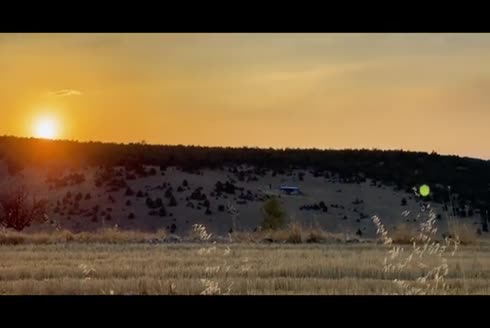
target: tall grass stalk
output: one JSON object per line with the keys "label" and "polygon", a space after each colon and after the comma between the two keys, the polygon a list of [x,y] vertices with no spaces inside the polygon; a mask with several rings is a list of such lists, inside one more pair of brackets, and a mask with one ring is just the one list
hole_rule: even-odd
{"label": "tall grass stalk", "polygon": [[383,269],[385,273],[392,273],[399,274],[408,269],[418,268],[423,272],[413,281],[409,281],[401,279],[394,279],[393,282],[401,288],[403,294],[416,295],[439,294],[446,294],[448,290],[446,279],[449,273],[449,269],[447,255],[454,256],[460,243],[458,239],[454,239],[446,237],[443,244],[435,240],[435,236],[437,232],[436,221],[436,215],[429,206],[428,216],[426,220],[421,222],[417,235],[411,238],[412,246],[410,250],[405,250],[405,248],[400,246],[394,245],[393,239],[388,236],[388,233],[378,216],[373,216],[372,220],[376,227],[378,239],[383,244],[391,247],[388,251],[383,261]]}

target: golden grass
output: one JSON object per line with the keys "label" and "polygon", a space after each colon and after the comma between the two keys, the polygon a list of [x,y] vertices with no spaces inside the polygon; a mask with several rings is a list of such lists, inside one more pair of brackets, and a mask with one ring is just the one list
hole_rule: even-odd
{"label": "golden grass", "polygon": [[406,224],[400,224],[396,226],[396,228],[390,231],[390,236],[394,244],[411,244],[413,243],[413,239],[416,238],[418,234],[416,229]]}
{"label": "golden grass", "polygon": [[[0,246],[0,294],[159,294],[173,294],[194,295],[202,293],[204,288],[201,279],[213,281],[224,291],[230,286],[230,294],[248,295],[269,294],[341,294],[348,295],[401,293],[400,288],[393,282],[394,278],[412,282],[424,273],[424,268],[412,267],[399,273],[383,272],[383,260],[389,247],[377,244],[217,244],[215,252],[199,253],[202,244],[125,244],[69,243],[67,244]],[[449,273],[446,279],[450,294],[490,294],[490,244],[483,242],[478,245],[462,246],[454,257],[448,257]],[[205,268],[226,266],[228,270],[210,271]]]}
{"label": "golden grass", "polygon": [[6,231],[0,232],[0,245],[9,245],[32,244],[38,245],[47,244],[65,243],[69,242],[82,243],[138,243],[147,242],[153,239],[161,239],[167,235],[166,231],[160,230],[155,233],[142,232],[131,230],[120,230],[116,228],[105,228],[94,232],[87,232],[73,233],[66,230],[47,232],[26,233],[11,231]]}
{"label": "golden grass", "polygon": [[[465,245],[473,244],[478,242],[478,236],[475,230],[471,227],[466,224],[454,221],[448,221],[448,230],[450,237],[459,240],[460,244]],[[415,227],[404,224],[400,224],[394,229],[389,232],[389,236],[392,240],[393,244],[412,244],[414,240],[418,242],[419,236],[419,231]]]}
{"label": "golden grass", "polygon": [[457,238],[462,245],[472,244],[478,241],[478,236],[474,229],[473,229],[466,224],[461,223],[451,219],[448,223],[448,231],[452,238]]}
{"label": "golden grass", "polygon": [[[38,232],[32,233],[11,231],[11,230],[0,232],[0,245],[10,245],[33,244],[37,245],[63,243],[71,242],[78,243],[142,243],[157,239],[161,240],[169,234],[164,230],[160,230],[154,233],[131,230],[122,230],[115,228],[105,228],[94,232],[85,232],[75,233],[65,230],[46,232]],[[242,243],[261,243],[265,242],[282,243],[314,243],[337,242],[344,242],[353,238],[342,234],[338,234],[330,233],[318,228],[305,227],[299,224],[296,223],[288,225],[285,229],[258,231],[254,232],[236,231],[227,238],[219,237],[205,232],[205,227],[198,225],[186,236],[182,236],[182,239],[189,242],[216,241],[228,241]]]}
{"label": "golden grass", "polygon": [[[349,244],[353,237],[329,233],[319,228],[307,227],[293,223],[283,229],[252,232],[234,232],[227,241],[209,234],[203,225],[195,225],[184,243],[173,245],[153,242],[165,240],[166,232],[149,233],[120,230],[113,228],[75,234],[67,231],[57,231],[49,233],[22,233],[6,231],[0,232],[0,272],[0,294],[169,294],[200,295],[297,294],[490,294],[490,243],[485,240],[475,244],[476,239],[467,227],[453,224],[449,229],[455,239],[445,239],[446,247],[436,240],[435,216],[431,212],[428,220],[421,223],[418,231],[402,224],[389,235],[378,217],[373,217],[379,243],[370,242]],[[393,243],[411,243],[412,248],[406,251]],[[216,244],[218,240],[231,242],[226,244]],[[451,242],[455,243],[451,250]]]}
{"label": "golden grass", "polygon": [[260,243],[264,242],[279,243],[289,243],[293,244],[308,243],[345,242],[354,239],[352,236],[347,236],[344,234],[328,232],[319,228],[309,227],[305,227],[297,223],[292,223],[283,229],[258,231],[254,232],[248,232],[238,231],[233,233],[231,237],[234,242],[249,243]]}

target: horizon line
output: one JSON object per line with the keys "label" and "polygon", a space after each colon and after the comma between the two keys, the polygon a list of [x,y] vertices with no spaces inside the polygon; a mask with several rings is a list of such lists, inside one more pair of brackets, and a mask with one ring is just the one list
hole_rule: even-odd
{"label": "horizon line", "polygon": [[434,150],[430,152],[428,151],[393,148],[378,148],[374,147],[368,148],[330,148],[308,147],[266,147],[246,145],[238,146],[214,145],[184,144],[174,144],[154,143],[150,143],[145,140],[125,142],[88,140],[64,139],[49,139],[30,136],[0,135],[0,138],[12,138],[33,140],[53,142],[95,143],[110,145],[128,146],[131,145],[139,145],[155,147],[161,146],[168,147],[184,147],[207,148],[251,149],[268,150],[280,151],[287,150],[302,150],[306,151],[310,150],[323,151],[376,151],[420,153],[429,155],[433,153],[436,155],[442,156],[464,158],[486,161],[490,161],[490,158],[472,157],[473,156],[445,153],[440,153]]}

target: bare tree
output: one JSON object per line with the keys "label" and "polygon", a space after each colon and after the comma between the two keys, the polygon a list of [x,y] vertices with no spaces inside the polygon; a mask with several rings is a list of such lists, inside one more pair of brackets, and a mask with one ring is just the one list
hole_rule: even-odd
{"label": "bare tree", "polygon": [[228,202],[227,205],[227,212],[231,215],[232,223],[232,230],[235,231],[237,230],[237,219],[240,213],[232,203]]}
{"label": "bare tree", "polygon": [[6,228],[12,228],[18,231],[20,231],[29,226],[34,222],[43,222],[47,221],[46,209],[47,205],[47,200],[38,200],[32,195],[32,202],[28,201],[30,195],[25,187],[22,186],[11,190],[9,192],[5,192],[0,195],[0,225]]}

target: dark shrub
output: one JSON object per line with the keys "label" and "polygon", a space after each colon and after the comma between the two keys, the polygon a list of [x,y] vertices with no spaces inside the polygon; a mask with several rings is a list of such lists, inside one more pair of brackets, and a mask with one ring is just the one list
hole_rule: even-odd
{"label": "dark shrub", "polygon": [[45,222],[47,219],[46,213],[47,205],[47,200],[41,200],[37,201],[34,197],[30,197],[29,193],[25,187],[21,187],[15,190],[11,190],[0,195],[0,224],[6,228],[12,228],[18,231],[20,231],[29,226],[34,222]]}
{"label": "dark shrub", "polygon": [[154,203],[152,199],[148,197],[146,200],[146,203],[147,207],[151,209],[154,208]]}
{"label": "dark shrub", "polygon": [[172,194],[169,202],[169,206],[172,207],[173,207],[177,206],[177,202],[174,196]]}
{"label": "dark shrub", "polygon": [[165,217],[167,215],[166,210],[164,206],[160,207],[160,208],[158,213],[160,217]]}
{"label": "dark shrub", "polygon": [[273,197],[266,201],[262,208],[263,214],[262,228],[266,230],[269,229],[275,230],[284,227],[286,222],[285,218],[286,214],[282,208],[280,203],[278,199]]}
{"label": "dark shrub", "polygon": [[14,176],[15,176],[19,173],[24,169],[23,165],[18,161],[8,158],[6,161],[7,168],[9,175]]}
{"label": "dark shrub", "polygon": [[156,200],[154,202],[154,207],[157,208],[158,208],[163,206],[163,202],[161,198],[156,198]]}

